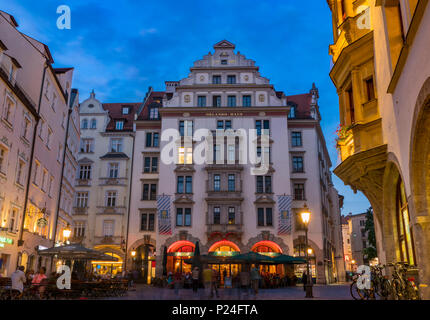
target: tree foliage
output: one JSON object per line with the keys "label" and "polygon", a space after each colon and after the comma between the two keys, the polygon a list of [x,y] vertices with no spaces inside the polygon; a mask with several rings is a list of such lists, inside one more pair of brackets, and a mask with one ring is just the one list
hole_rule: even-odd
{"label": "tree foliage", "polygon": [[371,206],[366,212],[366,215],[365,230],[367,233],[369,246],[363,250],[369,261],[377,257],[376,240],[375,229],[374,227],[373,210]]}

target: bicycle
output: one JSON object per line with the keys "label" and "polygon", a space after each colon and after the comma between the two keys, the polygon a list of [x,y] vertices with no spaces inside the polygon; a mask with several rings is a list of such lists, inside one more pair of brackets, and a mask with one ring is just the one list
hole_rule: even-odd
{"label": "bicycle", "polygon": [[370,276],[371,286],[368,290],[367,288],[359,289],[357,285],[357,281],[360,275],[356,274],[353,278],[353,282],[351,283],[350,290],[351,296],[356,300],[368,300],[370,299],[375,300],[377,295],[382,299],[386,299],[389,297],[391,290],[391,286],[390,282],[388,278],[382,274],[382,271],[385,267],[385,265],[379,265],[375,266],[370,267],[371,272]]}
{"label": "bicycle", "polygon": [[403,262],[399,262],[395,263],[391,263],[387,265],[394,268],[392,277],[393,277],[391,288],[392,288],[392,295],[393,299],[398,300],[419,300],[420,298],[419,294],[418,289],[414,282],[414,279],[407,277],[407,273],[409,265]]}

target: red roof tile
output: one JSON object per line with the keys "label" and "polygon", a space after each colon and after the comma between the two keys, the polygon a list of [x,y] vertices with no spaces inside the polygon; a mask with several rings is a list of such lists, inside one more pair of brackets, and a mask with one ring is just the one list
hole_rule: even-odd
{"label": "red roof tile", "polygon": [[[124,120],[124,126],[122,131],[132,131],[133,129],[134,114],[137,112],[142,103],[102,103],[103,108],[109,112],[110,120],[106,128],[106,131],[119,131],[115,129],[115,122],[118,120]],[[128,114],[123,114],[122,109],[126,107],[130,108]]]}
{"label": "red roof tile", "polygon": [[137,118],[137,120],[149,120],[149,112],[150,106],[155,105],[159,107],[160,109],[162,106],[162,101],[165,94],[165,92],[161,91],[152,91],[147,99],[143,108]]}
{"label": "red roof tile", "polygon": [[293,103],[297,105],[296,112],[296,119],[303,119],[310,118],[310,110],[312,98],[312,94],[310,93],[305,93],[307,94],[303,94],[287,96],[287,103],[289,104]]}

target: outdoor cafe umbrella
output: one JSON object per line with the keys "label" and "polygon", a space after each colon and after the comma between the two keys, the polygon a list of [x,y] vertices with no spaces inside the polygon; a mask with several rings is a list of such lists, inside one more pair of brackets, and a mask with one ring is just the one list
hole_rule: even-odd
{"label": "outdoor cafe umbrella", "polygon": [[237,263],[246,263],[250,264],[255,263],[273,263],[273,258],[253,252],[248,252],[248,253],[236,255],[227,259],[227,264],[228,262]]}
{"label": "outdoor cafe umbrella", "polygon": [[305,259],[293,257],[288,255],[281,254],[271,259],[277,264],[305,264],[306,262],[306,260]]}
{"label": "outdoor cafe umbrella", "polygon": [[162,268],[163,266],[163,276],[167,276],[167,248],[168,247],[164,246],[163,253]]}
{"label": "outdoor cafe umbrella", "polygon": [[86,248],[79,244],[71,244],[69,245],[54,247],[39,251],[38,254],[42,256],[56,256],[60,259],[83,260],[90,260],[113,261],[118,261],[118,259],[112,256],[104,254],[98,251],[92,249]]}
{"label": "outdoor cafe umbrella", "polygon": [[200,257],[201,258],[200,254],[199,241],[196,241],[195,247],[194,256],[192,264],[192,269],[194,269],[194,267],[200,267],[201,263]]}

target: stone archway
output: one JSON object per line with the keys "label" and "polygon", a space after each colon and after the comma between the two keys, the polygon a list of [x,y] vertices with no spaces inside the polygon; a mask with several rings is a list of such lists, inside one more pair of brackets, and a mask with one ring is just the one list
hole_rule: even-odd
{"label": "stone archway", "polygon": [[283,239],[279,237],[274,236],[273,234],[269,232],[263,231],[257,236],[249,239],[247,244],[243,246],[243,252],[250,252],[253,246],[257,243],[263,241],[271,241],[277,244],[281,248],[282,252],[282,253],[287,255],[291,254],[288,245],[285,244]]}
{"label": "stone archway", "polygon": [[409,165],[412,199],[411,204],[413,208],[412,222],[414,227],[417,259],[419,267],[419,275],[421,284],[420,288],[423,298],[430,299],[430,196],[430,76],[424,83],[417,98],[411,128],[412,128],[410,144],[410,158]]}

